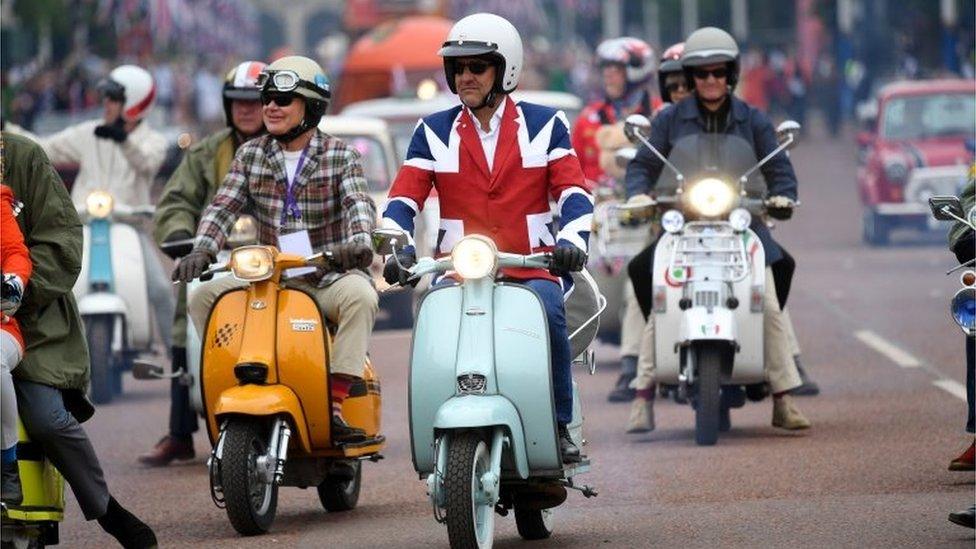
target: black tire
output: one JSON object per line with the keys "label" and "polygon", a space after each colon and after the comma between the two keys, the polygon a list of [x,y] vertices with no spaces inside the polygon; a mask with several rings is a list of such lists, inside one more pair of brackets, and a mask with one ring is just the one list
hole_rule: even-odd
{"label": "black tire", "polygon": [[353,476],[349,478],[342,478],[331,476],[327,477],[317,488],[321,504],[328,512],[339,512],[352,510],[356,507],[360,493],[362,473],[361,461],[355,460],[350,463],[354,470]]}
{"label": "black tire", "polygon": [[226,509],[229,520],[236,531],[245,536],[263,534],[268,531],[276,515],[278,486],[273,483],[269,486],[257,478],[255,466],[257,457],[266,453],[269,435],[267,425],[262,421],[247,418],[235,419],[229,421],[225,430],[222,457],[220,467],[221,483],[226,504]]}
{"label": "black tire", "polygon": [[[489,452],[483,439],[475,433],[469,432],[450,438],[444,485],[446,505],[445,511],[450,547],[454,549],[477,549],[491,546],[493,537],[494,508],[483,505],[476,505],[473,496],[473,489],[477,481],[479,470],[488,470]],[[480,541],[477,534],[478,529],[483,533]]]}
{"label": "black tire", "polygon": [[720,383],[722,352],[718,346],[707,344],[695,344],[691,350],[696,368],[697,401],[696,410],[696,429],[695,436],[697,444],[705,446],[713,445],[717,442],[720,424],[721,406],[721,387]]}
{"label": "black tire", "polygon": [[546,539],[551,536],[553,531],[552,524],[553,509],[537,510],[522,509],[516,505],[514,512],[518,532],[521,537],[526,540],[537,540]]}
{"label": "black tire", "polygon": [[731,430],[730,408],[726,405],[722,405],[720,410],[719,425],[719,432],[727,432]]}
{"label": "black tire", "polygon": [[890,231],[891,227],[889,221],[872,209],[866,208],[863,213],[863,238],[866,243],[872,246],[884,246],[888,244],[890,239]]}
{"label": "black tire", "polygon": [[91,315],[84,318],[88,346],[90,357],[90,396],[93,404],[106,404],[110,402],[115,394],[113,372],[115,368],[111,347],[114,321],[113,315]]}

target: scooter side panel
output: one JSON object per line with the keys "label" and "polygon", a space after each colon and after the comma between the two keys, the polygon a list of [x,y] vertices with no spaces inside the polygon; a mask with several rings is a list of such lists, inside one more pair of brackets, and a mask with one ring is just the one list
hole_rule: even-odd
{"label": "scooter side panel", "polygon": [[441,405],[456,394],[456,368],[462,309],[462,290],[460,286],[442,286],[434,289],[425,294],[418,308],[412,343],[409,379],[409,400],[412,455],[415,468],[420,474],[433,472],[434,452],[434,433],[432,427]]}
{"label": "scooter side panel", "polygon": [[735,365],[731,381],[735,383],[755,383],[765,380],[764,363],[764,312],[752,312],[747,300],[743,300],[742,296],[750,296],[754,286],[764,296],[766,277],[765,253],[761,242],[754,232],[750,230],[745,233],[745,244],[752,266],[752,271],[746,279],[735,284],[734,288],[742,304],[734,312],[738,335],[739,351],[735,357]]}
{"label": "scooter side panel", "polygon": [[121,223],[113,223],[111,227],[111,262],[114,275],[114,289],[127,303],[129,313],[126,320],[129,343],[135,349],[148,349],[152,343],[151,314],[143,253],[154,253],[154,250],[143,250],[142,241],[134,227]]}
{"label": "scooter side panel", "polygon": [[324,328],[322,316],[316,303],[310,296],[298,290],[281,290],[278,294],[278,307],[276,341],[278,381],[295,392],[301,405],[294,412],[304,412],[304,420],[308,428],[311,446],[315,448],[331,447],[330,436],[331,407],[328,374],[328,367],[331,351],[331,342]]}
{"label": "scooter side panel", "polygon": [[655,288],[666,287],[666,311],[662,313],[651,310],[651,319],[654,323],[655,354],[656,376],[657,380],[666,383],[677,383],[680,367],[680,354],[675,344],[681,341],[681,330],[679,302],[682,296],[682,290],[686,273],[682,272],[668,273],[671,254],[676,242],[675,237],[669,233],[662,233],[655,250],[653,269],[653,284]]}
{"label": "scooter side panel", "polygon": [[[499,393],[515,405],[524,428],[525,435],[524,443],[530,470],[561,468],[561,459],[556,443],[556,426],[552,388],[550,360],[550,348],[546,315],[540,299],[530,288],[517,285],[497,285],[494,292],[494,306],[495,368]],[[520,443],[517,438],[513,443],[516,449]]]}
{"label": "scooter side panel", "polygon": [[222,295],[216,302],[210,313],[203,341],[203,349],[200,380],[205,413],[208,419],[207,424],[211,443],[215,443],[218,433],[218,425],[214,418],[213,411],[223,392],[228,389],[237,386],[238,382],[234,374],[234,367],[237,363],[243,340],[243,329],[247,300],[247,290],[233,290]]}
{"label": "scooter side panel", "polygon": [[510,400],[500,395],[464,395],[453,397],[443,403],[438,410],[433,423],[435,431],[483,427],[506,426],[512,442],[511,449],[517,473],[522,478],[527,478],[529,474],[529,464],[526,452],[526,444],[519,442],[526,439],[522,426],[523,418]]}

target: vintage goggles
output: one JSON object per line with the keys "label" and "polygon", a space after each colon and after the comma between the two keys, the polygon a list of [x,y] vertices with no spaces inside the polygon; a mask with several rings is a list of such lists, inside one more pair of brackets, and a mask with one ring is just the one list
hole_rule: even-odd
{"label": "vintage goggles", "polygon": [[270,88],[275,91],[288,92],[293,91],[298,88],[301,83],[301,79],[295,71],[287,70],[282,70],[278,71],[266,71],[261,73],[257,78],[256,83],[257,87],[263,91]]}

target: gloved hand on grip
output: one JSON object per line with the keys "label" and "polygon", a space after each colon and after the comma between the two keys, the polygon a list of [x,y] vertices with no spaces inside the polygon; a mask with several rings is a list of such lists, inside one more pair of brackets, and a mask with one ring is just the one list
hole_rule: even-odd
{"label": "gloved hand on grip", "polygon": [[779,220],[787,220],[792,217],[794,208],[796,204],[794,200],[788,197],[778,195],[769,197],[766,202],[767,213],[773,218]]}
{"label": "gloved hand on grip", "polygon": [[103,124],[96,127],[94,133],[97,138],[111,140],[121,144],[126,141],[128,134],[125,128],[123,119],[120,117],[110,124]]}
{"label": "gloved hand on grip", "polygon": [[339,271],[345,271],[357,269],[368,269],[373,259],[373,250],[367,245],[353,242],[334,245],[331,249],[333,261]]}
{"label": "gloved hand on grip", "polygon": [[553,249],[549,272],[555,276],[562,276],[571,272],[578,272],[583,269],[587,261],[587,254],[579,248],[569,243],[561,242]]}
{"label": "gloved hand on grip", "polygon": [[189,254],[180,259],[172,274],[172,280],[186,283],[200,277],[203,272],[210,266],[214,259],[209,252],[201,249],[195,249]]}
{"label": "gloved hand on grip", "polygon": [[[416,256],[414,252],[405,250],[397,252],[396,256],[392,255],[388,258],[384,267],[383,276],[385,281],[389,284],[398,284],[401,286],[408,286],[415,287],[420,279],[409,280],[410,276],[409,271],[405,270],[416,264]],[[399,258],[399,265],[396,263]]]}

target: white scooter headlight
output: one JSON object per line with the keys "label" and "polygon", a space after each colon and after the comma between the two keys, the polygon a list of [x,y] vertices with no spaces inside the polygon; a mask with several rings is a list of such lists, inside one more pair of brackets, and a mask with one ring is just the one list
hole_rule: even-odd
{"label": "white scooter headlight", "polygon": [[685,222],[684,216],[677,210],[667,210],[662,216],[661,220],[662,228],[669,233],[676,233],[682,230]]}
{"label": "white scooter headlight", "polygon": [[736,194],[732,186],[722,180],[715,178],[704,178],[694,183],[689,189],[687,194],[689,205],[705,217],[714,217],[719,216],[728,211],[733,205]]}
{"label": "white scooter headlight", "polygon": [[493,274],[497,267],[498,252],[494,242],[486,237],[478,235],[471,235],[463,238],[454,246],[451,256],[454,269],[463,279],[479,279]]}
{"label": "white scooter headlight", "polygon": [[108,217],[112,212],[114,205],[114,200],[111,194],[105,191],[97,190],[88,194],[86,198],[86,206],[89,216],[93,218],[100,219]]}
{"label": "white scooter headlight", "polygon": [[752,219],[751,215],[745,208],[737,208],[730,213],[729,218],[729,222],[733,229],[738,232],[745,231],[750,226]]}
{"label": "white scooter headlight", "polygon": [[245,246],[232,251],[230,263],[233,275],[241,281],[252,282],[267,279],[272,275],[274,262],[272,250],[266,246]]}

